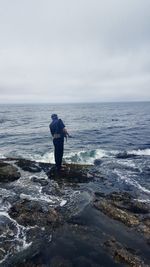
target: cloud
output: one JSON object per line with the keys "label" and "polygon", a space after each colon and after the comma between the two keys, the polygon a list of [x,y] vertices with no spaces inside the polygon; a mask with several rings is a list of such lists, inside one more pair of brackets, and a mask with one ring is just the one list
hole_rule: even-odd
{"label": "cloud", "polygon": [[150,22],[149,14],[150,6],[150,0],[131,0],[112,0],[98,1],[100,0],[54,1],[42,0],[23,1],[15,0],[13,1],[8,0],[1,2],[0,19],[0,32],[1,36],[0,51],[0,102],[69,102],[131,100],[146,100],[150,99],[149,84],[150,56],[149,50],[150,44],[149,28]]}

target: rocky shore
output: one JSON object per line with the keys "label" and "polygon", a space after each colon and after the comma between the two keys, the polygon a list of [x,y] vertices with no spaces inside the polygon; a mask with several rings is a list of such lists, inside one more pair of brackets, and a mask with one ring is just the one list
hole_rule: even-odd
{"label": "rocky shore", "polygon": [[[150,242],[150,206],[145,203],[139,202],[137,197],[133,196],[130,192],[122,192],[118,190],[109,193],[91,190],[92,185],[98,178],[102,185],[106,184],[108,177],[103,177],[90,166],[85,165],[65,164],[62,171],[58,174],[52,164],[31,161],[26,159],[9,158],[0,160],[0,181],[1,195],[0,232],[0,266],[33,267],[73,267],[123,266],[144,267],[150,264],[149,248]],[[39,195],[35,195],[34,188],[39,188]],[[79,198],[72,198],[78,193],[80,193],[80,199]],[[69,203],[69,192],[73,193]],[[52,199],[45,198],[52,195]],[[24,188],[20,186],[25,182]]]}

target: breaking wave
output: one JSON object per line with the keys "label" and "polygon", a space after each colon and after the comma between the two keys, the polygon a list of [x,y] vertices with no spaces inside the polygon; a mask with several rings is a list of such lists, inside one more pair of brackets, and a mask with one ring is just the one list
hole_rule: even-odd
{"label": "breaking wave", "polygon": [[144,149],[133,150],[128,152],[128,155],[142,156],[150,156],[150,149],[148,148]]}
{"label": "breaking wave", "polygon": [[123,159],[132,158],[138,156],[150,156],[150,149],[148,148],[144,149],[140,149],[128,151],[118,152],[120,153],[116,154],[116,158]]}
{"label": "breaking wave", "polygon": [[[71,163],[88,164],[94,164],[94,161],[97,159],[101,159],[107,157],[109,157],[113,155],[113,153],[102,149],[95,149],[97,150],[82,151],[74,152],[64,153],[64,157],[63,158],[66,163]],[[54,163],[54,154],[53,152],[49,153],[48,152],[43,155],[37,155],[29,156],[30,159],[38,162],[53,163]]]}

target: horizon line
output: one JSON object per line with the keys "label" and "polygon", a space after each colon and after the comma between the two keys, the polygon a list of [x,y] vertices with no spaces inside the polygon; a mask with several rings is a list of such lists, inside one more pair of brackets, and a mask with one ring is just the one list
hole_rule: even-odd
{"label": "horizon line", "polygon": [[93,104],[108,103],[135,103],[150,102],[150,100],[116,100],[112,101],[94,101],[78,102],[19,102],[21,103],[17,102],[5,102],[1,103],[0,101],[0,105],[9,105],[7,104],[14,105],[19,105],[24,104],[28,105],[33,104],[33,105],[40,104]]}

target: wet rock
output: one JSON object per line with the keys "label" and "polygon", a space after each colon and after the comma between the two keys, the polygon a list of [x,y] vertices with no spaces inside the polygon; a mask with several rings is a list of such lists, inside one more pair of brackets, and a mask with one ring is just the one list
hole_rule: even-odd
{"label": "wet rock", "polygon": [[105,198],[110,200],[112,203],[114,205],[119,208],[127,210],[131,212],[131,213],[140,214],[146,214],[150,212],[150,206],[148,204],[144,203],[138,201],[138,199],[134,199],[129,193],[125,192],[112,192],[111,194],[107,195],[105,195]]}
{"label": "wet rock", "polygon": [[0,161],[0,182],[11,182],[16,180],[20,178],[21,175],[16,167],[10,164],[3,161]]}
{"label": "wet rock", "polygon": [[139,224],[139,221],[137,217],[122,210],[114,206],[106,200],[104,199],[105,200],[96,201],[94,202],[94,206],[101,211],[110,217],[116,220],[120,221],[126,225],[132,227],[130,226],[135,226]]}
{"label": "wet rock", "polygon": [[76,266],[80,267],[78,266],[87,267],[99,267],[99,265],[97,265],[97,264],[93,262],[89,259],[83,256],[79,256],[81,257],[77,257],[75,261],[75,266]]}
{"label": "wet rock", "polygon": [[94,177],[93,176],[90,172],[89,174],[89,166],[85,165],[73,164],[68,164],[64,165],[59,174],[55,168],[56,167],[51,168],[49,172],[47,174],[49,178],[55,179],[57,180],[62,179],[68,182],[77,183],[82,183],[87,182],[93,180]]}
{"label": "wet rock", "polygon": [[64,258],[60,256],[55,256],[57,257],[53,257],[50,263],[50,267],[73,267],[72,263],[67,259],[64,259]]}
{"label": "wet rock", "polygon": [[9,214],[13,219],[17,220],[18,223],[24,226],[32,226],[36,225],[42,227],[44,226],[50,228],[48,227],[53,228],[57,227],[62,223],[62,219],[60,215],[56,210],[49,207],[46,209],[39,203],[35,201],[23,200],[21,200],[9,209]]}
{"label": "wet rock", "polygon": [[120,221],[129,227],[136,227],[137,232],[142,232],[147,240],[149,240],[150,236],[150,220],[149,215],[150,211],[150,207],[147,203],[142,203],[132,197],[129,193],[123,192],[113,192],[107,195],[102,193],[96,192],[95,195],[94,203],[94,207],[95,207],[108,216],[116,220]]}
{"label": "wet rock", "polygon": [[47,265],[43,264],[38,264],[30,262],[28,263],[23,263],[15,265],[14,267],[47,267]]}
{"label": "wet rock", "polygon": [[129,204],[127,208],[128,210],[134,213],[141,214],[148,214],[150,210],[149,206],[145,203],[140,202],[136,200],[134,200],[130,203]]}
{"label": "wet rock", "polygon": [[149,243],[148,239],[149,241],[150,239],[150,217],[145,217],[147,218],[142,218],[141,223],[139,229],[141,231],[144,233],[146,238],[147,238],[147,242]]}
{"label": "wet rock", "polygon": [[39,165],[43,171],[47,172],[45,173],[49,172],[50,168],[54,166],[54,164],[47,163],[39,162]]}
{"label": "wet rock", "polygon": [[45,179],[43,178],[39,178],[35,176],[34,175],[31,179],[32,182],[39,183],[42,185],[40,186],[44,186],[48,185],[49,182]]}
{"label": "wet rock", "polygon": [[116,262],[127,264],[128,266],[137,267],[148,267],[148,265],[144,264],[144,261],[138,257],[134,251],[132,249],[123,247],[121,244],[114,239],[111,239],[104,242],[104,245],[107,250],[109,250],[110,254],[112,255]]}
{"label": "wet rock", "polygon": [[105,195],[106,198],[111,200],[114,201],[119,201],[126,202],[126,203],[131,201],[132,197],[129,193],[125,192],[113,192],[107,195]]}
{"label": "wet rock", "polygon": [[125,159],[129,158],[138,157],[134,154],[128,154],[125,150],[124,152],[118,153],[116,156],[116,158],[121,159]]}
{"label": "wet rock", "polygon": [[95,159],[97,160],[94,160],[94,165],[96,166],[100,166],[102,162],[103,161],[99,159]]}
{"label": "wet rock", "polygon": [[22,170],[27,171],[32,173],[35,172],[41,172],[42,169],[41,168],[37,162],[24,159],[19,159],[16,163],[18,167],[20,167]]}

